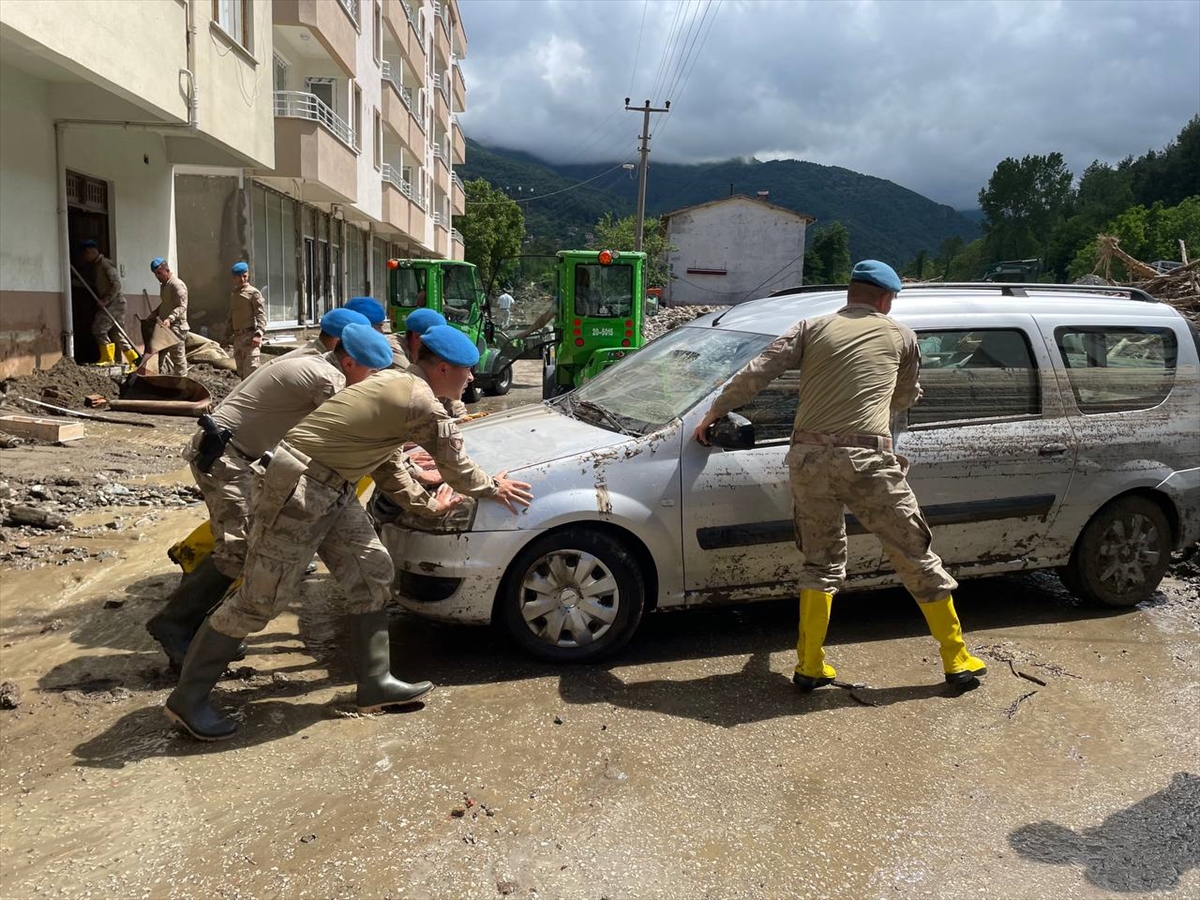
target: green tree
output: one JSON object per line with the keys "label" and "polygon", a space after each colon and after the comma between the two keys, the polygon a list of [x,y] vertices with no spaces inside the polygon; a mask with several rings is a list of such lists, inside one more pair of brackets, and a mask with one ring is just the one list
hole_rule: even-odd
{"label": "green tree", "polygon": [[1021,160],[1006,158],[998,164],[985,188],[980,191],[979,204],[985,215],[984,227],[989,261],[1047,256],[1054,228],[1062,221],[1071,199],[1072,174],[1066,167],[1061,153],[1054,152],[1044,156],[1025,156]]}
{"label": "green tree", "polygon": [[840,222],[834,222],[815,231],[811,244],[805,252],[803,277],[806,284],[844,284],[849,282],[851,265],[849,247],[849,231]]}
{"label": "green tree", "polygon": [[[1166,207],[1159,201],[1149,207],[1141,206],[1132,207],[1102,226],[1101,232],[1119,237],[1121,249],[1135,258],[1147,263],[1159,259],[1179,259],[1179,241],[1183,240],[1188,247],[1200,247],[1200,196],[1188,198],[1176,206]],[[1074,257],[1069,270],[1070,277],[1075,278],[1094,271],[1099,258],[1099,245],[1094,239],[1082,247]],[[1112,276],[1115,280],[1133,280],[1120,261],[1114,261]]]}
{"label": "green tree", "polygon": [[933,262],[937,274],[941,275],[943,280],[949,280],[951,268],[957,256],[964,250],[964,240],[958,236],[953,236],[944,240],[940,246],[938,253]]}
{"label": "green tree", "polygon": [[478,266],[483,285],[491,282],[497,262],[502,258],[519,253],[525,234],[524,216],[519,204],[481,178],[465,182],[465,214],[455,218],[455,225],[464,238],[464,258]]}
{"label": "green tree", "polygon": [[945,282],[967,282],[977,280],[986,266],[987,255],[985,238],[978,238],[955,253],[946,268],[944,278]]}
{"label": "green tree", "polygon": [[[668,251],[675,249],[667,244],[663,225],[660,219],[646,219],[643,236],[643,252],[647,253],[646,287],[664,287],[669,279]],[[594,239],[588,248],[594,250],[609,249],[619,251],[632,251],[636,243],[636,216],[631,215],[616,220],[609,211],[595,224]]]}

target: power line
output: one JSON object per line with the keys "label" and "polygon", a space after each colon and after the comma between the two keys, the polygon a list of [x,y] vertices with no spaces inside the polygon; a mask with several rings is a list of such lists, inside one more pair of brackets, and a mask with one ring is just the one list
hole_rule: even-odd
{"label": "power line", "polygon": [[[687,47],[685,56],[682,64],[676,72],[676,76],[666,91],[667,98],[677,98],[676,87],[682,88],[681,81],[685,71],[690,72],[694,68],[693,53],[698,61],[703,48],[703,42],[698,42],[704,29],[705,21],[707,20],[713,4],[712,0],[707,0],[702,17],[691,44]],[[707,32],[703,35],[707,40]],[[689,69],[689,62],[693,63]],[[685,78],[682,84],[686,84]]]}
{"label": "power line", "polygon": [[679,19],[687,0],[678,0],[674,19],[664,47],[664,51],[660,61],[658,70],[650,93],[651,97],[659,96],[659,89],[666,71],[668,60],[672,58],[678,34]]}
{"label": "power line", "polygon": [[525,198],[508,198],[504,201],[475,201],[469,200],[465,201],[465,205],[499,205],[510,201],[518,203],[527,203],[564,193],[574,190],[590,183],[622,167],[625,163],[621,162],[593,177],[561,189],[533,197]]}
{"label": "power line", "polygon": [[[690,7],[690,16],[686,26],[686,32],[681,30],[682,37],[679,41],[674,65],[669,72],[663,83],[663,95],[666,99],[672,96],[672,87],[668,87],[677,81],[684,65],[686,65],[691,45],[694,41],[693,37],[700,7],[699,0],[695,5]],[[709,5],[712,0],[708,0]]]}
{"label": "power line", "polygon": [[[709,22],[708,29],[700,40],[693,59],[690,66],[687,71],[676,95],[676,101],[683,96],[692,73],[702,56],[703,49],[716,22],[723,0],[717,0],[716,6],[711,21]],[[663,124],[664,131],[667,124]],[[661,137],[661,130],[658,135]]]}
{"label": "power line", "polygon": [[628,93],[632,95],[633,86],[637,71],[638,64],[640,59],[640,49],[642,41],[647,10],[649,4],[649,0],[644,0],[643,12],[640,25],[636,51],[635,52],[635,57],[631,71],[631,76],[630,85]]}

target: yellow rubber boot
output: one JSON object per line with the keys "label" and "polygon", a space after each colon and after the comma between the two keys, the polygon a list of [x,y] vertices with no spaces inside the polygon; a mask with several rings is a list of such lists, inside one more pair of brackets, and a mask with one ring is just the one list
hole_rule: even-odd
{"label": "yellow rubber boot", "polygon": [[832,594],[803,588],[800,593],[799,610],[799,634],[797,646],[797,664],[793,677],[793,683],[806,692],[833,682],[837,674],[833,667],[825,663],[823,647],[831,614]]}
{"label": "yellow rubber boot", "polygon": [[946,680],[952,684],[964,684],[979,676],[986,674],[986,664],[969,653],[963,639],[960,622],[954,607],[953,598],[948,596],[943,600],[918,604],[926,620],[932,636],[938,641]]}
{"label": "yellow rubber boot", "polygon": [[139,357],[136,351],[132,349],[128,349],[123,352],[123,356],[127,364],[127,371],[131,372],[136,370],[138,363]]}
{"label": "yellow rubber boot", "polygon": [[356,483],[356,499],[362,500],[365,493],[371,488],[374,483],[370,475],[364,476]]}
{"label": "yellow rubber boot", "polygon": [[185,538],[171,547],[168,551],[169,558],[181,567],[185,573],[190,573],[206,558],[211,554],[215,546],[215,540],[209,520],[206,520]]}
{"label": "yellow rubber boot", "polygon": [[99,344],[99,357],[95,365],[100,366],[110,366],[115,364],[115,344],[111,343]]}

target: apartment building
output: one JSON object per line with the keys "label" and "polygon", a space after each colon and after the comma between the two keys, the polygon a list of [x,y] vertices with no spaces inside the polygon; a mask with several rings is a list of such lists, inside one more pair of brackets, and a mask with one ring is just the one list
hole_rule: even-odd
{"label": "apartment building", "polygon": [[89,327],[95,306],[71,269],[90,279],[78,252],[79,241],[92,238],[119,267],[128,304],[128,331],[157,304],[158,285],[149,269],[150,258],[165,255],[189,285],[192,328],[221,338],[228,306],[229,264],[249,259],[253,280],[268,298],[269,329],[278,335],[312,323],[348,296],[384,293],[387,257],[462,257],[463,246],[451,219],[464,211],[465,195],[453,168],[464,161],[464,139],[456,117],[465,107],[465,85],[459,65],[468,47],[455,0],[5,0],[0,3],[0,377],[51,367],[64,352],[83,363],[97,358]]}

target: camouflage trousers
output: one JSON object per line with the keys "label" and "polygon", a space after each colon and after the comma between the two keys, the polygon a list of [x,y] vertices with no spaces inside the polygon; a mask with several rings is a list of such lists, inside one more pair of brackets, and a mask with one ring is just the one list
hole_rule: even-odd
{"label": "camouflage trousers", "polygon": [[847,546],[844,508],[848,508],[863,526],[878,538],[905,587],[919,603],[945,599],[958,585],[944,569],[940,558],[931,549],[932,535],[906,478],[907,463],[888,451],[803,444],[795,444],[788,453],[797,540],[804,559],[799,587],[835,594],[846,578]]}
{"label": "camouflage trousers", "polygon": [[262,629],[296,597],[298,584],[315,552],[339,582],[346,594],[345,613],[358,614],[382,610],[390,599],[394,570],[390,557],[377,536],[367,513],[355,496],[355,486],[281,442],[254,493],[246,558],[241,583],[210,617],[210,627],[223,634],[239,638]]}
{"label": "camouflage trousers", "polygon": [[253,343],[254,333],[252,329],[234,333],[232,343],[233,353],[239,378],[244,379],[260,366],[260,348]]}
{"label": "camouflage trousers", "polygon": [[98,308],[92,323],[91,331],[98,345],[112,343],[116,344],[118,357],[133,348],[117,329],[118,324],[123,325],[124,316],[126,311],[126,303],[124,299],[117,301],[113,301],[106,307]]}
{"label": "camouflage trousers", "polygon": [[190,461],[193,476],[203,496],[209,512],[209,520],[214,539],[213,561],[218,570],[227,577],[236,578],[241,574],[246,556],[246,534],[249,515],[250,496],[253,479],[252,463],[239,455],[229,446],[207,473],[199,471],[194,461],[203,432],[198,431],[183,455]]}
{"label": "camouflage trousers", "polygon": [[173,328],[172,332],[181,339],[181,342],[161,351],[159,355],[159,374],[181,376],[186,376],[188,372],[188,364],[186,354],[186,345],[187,331],[179,331]]}

